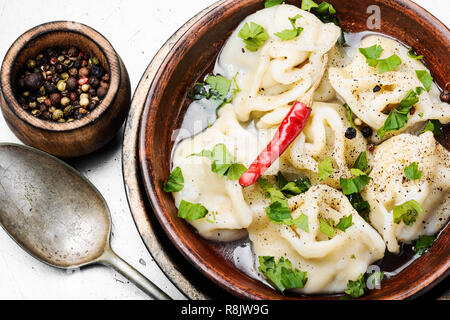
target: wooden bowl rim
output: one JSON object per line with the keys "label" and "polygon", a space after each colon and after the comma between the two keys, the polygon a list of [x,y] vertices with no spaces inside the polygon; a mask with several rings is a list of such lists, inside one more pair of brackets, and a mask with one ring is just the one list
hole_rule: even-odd
{"label": "wooden bowl rim", "polygon": [[[76,130],[93,124],[99,120],[105,112],[116,100],[119,89],[122,76],[119,57],[109,41],[101,34],[96,30],[82,23],[74,21],[59,20],[40,24],[28,30],[15,40],[8,50],[4,58],[0,72],[1,77],[0,84],[0,88],[7,106],[16,116],[20,120],[34,127],[45,131],[62,132],[66,132]],[[20,106],[13,89],[12,71],[18,57],[29,43],[33,41],[37,41],[41,37],[53,33],[65,33],[77,33],[95,45],[101,51],[105,57],[108,65],[110,76],[110,82],[107,94],[100,105],[87,115],[81,119],[70,122],[58,123],[34,117]],[[7,60],[12,62],[8,65],[5,64]]]}
{"label": "wooden bowl rim", "polygon": [[[168,237],[182,255],[200,271],[215,283],[225,290],[240,298],[253,299],[268,299],[269,297],[255,290],[241,286],[236,282],[233,286],[217,272],[216,268],[210,264],[203,257],[192,250],[193,245],[185,242],[180,232],[174,225],[162,205],[163,200],[157,190],[161,188],[157,185],[158,181],[154,176],[153,164],[148,160],[154,151],[146,152],[147,123],[152,123],[155,127],[156,109],[149,106],[160,82],[160,78],[169,77],[175,68],[169,62],[175,58],[181,60],[187,48],[197,41],[198,37],[188,37],[195,30],[198,35],[208,32],[207,22],[211,22],[211,16],[223,15],[222,6],[229,5],[228,12],[239,9],[239,4],[232,0],[223,0],[209,10],[192,25],[176,42],[160,65],[151,84],[146,98],[142,115],[139,126],[138,141],[138,148],[139,164],[145,190],[153,210],[158,220]],[[393,300],[410,299],[418,296],[429,290],[445,278],[450,275],[450,255],[443,262],[436,266],[434,272],[416,282],[413,288],[400,290],[382,298]],[[430,24],[436,30],[450,39],[450,29],[425,9],[410,0],[380,0],[387,4],[392,3],[406,7]],[[311,299],[315,298],[332,299],[340,298],[336,295],[309,295],[304,296],[286,296],[287,299]],[[440,232],[449,233],[449,222]],[[416,263],[419,258],[400,272],[407,272],[410,267]],[[365,299],[364,295],[361,299]]]}

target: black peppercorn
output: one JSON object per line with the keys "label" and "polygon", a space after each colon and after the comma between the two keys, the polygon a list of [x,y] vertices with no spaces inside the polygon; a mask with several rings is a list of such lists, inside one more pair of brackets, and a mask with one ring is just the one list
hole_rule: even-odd
{"label": "black peppercorn", "polygon": [[98,78],[94,77],[96,76],[92,76],[90,77],[88,82],[92,89],[93,88],[98,88],[100,82],[99,82]]}
{"label": "black peppercorn", "polygon": [[42,80],[43,82],[43,77],[41,73],[31,73],[26,76],[25,76],[24,80],[25,86],[29,89],[33,91],[36,90],[38,90],[41,85]]}
{"label": "black peppercorn", "polygon": [[440,97],[441,101],[443,102],[450,103],[450,91],[446,90],[445,90],[441,92]]}
{"label": "black peppercorn", "polygon": [[348,127],[345,133],[345,137],[348,139],[352,139],[355,138],[357,133],[355,128],[351,127]]}
{"label": "black peppercorn", "polygon": [[382,88],[378,85],[377,85],[373,88],[373,92],[375,93],[380,91],[381,89]]}
{"label": "black peppercorn", "polygon": [[91,70],[91,74],[95,77],[101,77],[103,72],[103,70],[100,66],[94,65],[93,65]]}
{"label": "black peppercorn", "polygon": [[64,72],[65,68],[65,65],[61,63],[58,62],[55,66],[55,68],[56,72],[60,73]]}
{"label": "black peppercorn", "polygon": [[58,91],[55,85],[51,83],[47,83],[49,84],[44,85],[46,92],[46,93],[50,95],[50,94],[55,93]]}
{"label": "black peppercorn", "polygon": [[73,77],[69,77],[66,82],[66,89],[70,91],[75,91],[78,87],[78,81]]}
{"label": "black peppercorn", "polygon": [[373,130],[368,126],[364,126],[361,130],[362,135],[367,138],[371,137],[373,133]]}
{"label": "black peppercorn", "polygon": [[97,89],[97,96],[101,99],[102,99],[106,96],[107,90],[107,89],[101,86]]}

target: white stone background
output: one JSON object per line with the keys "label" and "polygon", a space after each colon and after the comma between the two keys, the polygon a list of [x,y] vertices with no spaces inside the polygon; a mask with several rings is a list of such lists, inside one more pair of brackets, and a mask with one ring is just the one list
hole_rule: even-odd
{"label": "white stone background", "polygon": [[[157,51],[174,32],[195,14],[216,1],[214,0],[197,0],[193,1],[179,0],[150,1],[128,0],[95,0],[91,1],[55,0],[0,0],[0,56],[2,60],[9,47],[17,37],[27,30],[41,23],[57,20],[73,20],[89,25],[100,32],[110,41],[125,63],[130,76],[132,90],[135,89],[145,69]],[[149,299],[146,295],[114,270],[99,266],[82,269],[80,272],[70,273],[47,266],[27,254],[0,228],[0,299]],[[148,252],[138,233],[130,213],[122,180],[121,163],[121,132],[110,145],[100,152],[70,162],[98,188],[105,198],[111,210],[113,224],[112,247],[121,256],[164,290],[175,299],[185,298],[172,284],[159,269]],[[445,25],[450,26],[450,0],[416,0],[416,2],[440,19]],[[0,116],[0,142],[10,142],[21,143],[6,126],[4,119]]]}

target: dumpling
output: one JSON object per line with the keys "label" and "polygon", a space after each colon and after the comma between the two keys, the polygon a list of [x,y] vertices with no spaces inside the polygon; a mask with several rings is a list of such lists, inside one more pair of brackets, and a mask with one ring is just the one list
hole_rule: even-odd
{"label": "dumpling", "polygon": [[[385,240],[388,250],[395,253],[399,252],[399,242],[409,243],[423,234],[432,235],[436,233],[446,225],[450,215],[450,153],[435,140],[432,133],[428,131],[418,136],[403,134],[396,136],[384,142],[376,148],[373,163],[373,168],[370,174],[372,180],[364,189],[362,195],[371,205],[370,222],[378,230]],[[393,207],[400,205],[410,200],[416,200],[425,212],[418,214],[416,221],[410,227],[402,221],[398,224],[393,221]],[[406,179],[404,169],[415,161],[422,174],[420,179],[410,180]]]}
{"label": "dumpling", "polygon": [[[395,54],[400,57],[402,63],[395,71],[391,71],[380,74],[377,69],[368,65],[364,56],[357,50],[353,61],[344,68],[329,68],[329,79],[331,84],[338,94],[350,107],[357,117],[374,129],[374,132],[383,126],[388,116],[390,106],[395,106],[405,97],[409,90],[414,90],[418,87],[424,87],[417,76],[415,70],[427,70],[419,60],[414,60],[408,56],[408,49],[392,39],[378,36],[369,36],[362,40],[359,47],[366,48],[376,44],[384,48],[380,58],[383,59]],[[396,131],[389,131],[385,138],[405,131],[412,132],[418,129],[427,119],[436,119],[444,123],[450,122],[450,109],[448,105],[440,101],[439,97],[440,93],[436,85],[432,82],[430,92],[423,91],[418,97],[420,101],[414,105],[415,113],[411,116],[403,129]],[[378,85],[382,90],[373,90]]]}
{"label": "dumpling", "polygon": [[194,203],[199,203],[207,208],[209,212],[205,218],[193,221],[188,220],[204,238],[219,241],[232,241],[247,235],[246,229],[252,221],[252,211],[243,198],[242,188],[237,181],[231,181],[211,171],[211,161],[206,157],[188,156],[206,150],[211,150],[216,144],[221,143],[225,144],[228,151],[235,157],[236,161],[248,166],[257,155],[258,145],[255,136],[243,128],[236,119],[232,105],[226,105],[221,109],[219,118],[210,128],[190,139],[184,140],[176,147],[173,158],[173,167],[180,167],[184,177],[184,187],[180,192],[174,193],[175,203],[178,208],[182,200]]}
{"label": "dumpling", "polygon": [[[329,51],[335,44],[340,34],[340,28],[332,23],[324,24],[312,14],[291,5],[279,5],[261,10],[247,17],[232,34],[223,48],[216,65],[214,72],[219,73],[230,79],[236,76],[236,80],[241,90],[234,98],[233,103],[239,121],[248,121],[252,112],[269,112],[278,108],[287,107],[306,92],[320,75],[323,55]],[[257,23],[262,26],[270,37],[255,53],[244,48],[244,42],[237,36],[244,24],[251,22]],[[296,26],[301,26],[303,30],[298,37],[287,41],[282,40],[273,34],[293,27],[288,19],[298,15],[302,16],[296,20]]]}
{"label": "dumpling", "polygon": [[285,167],[293,167],[308,177],[314,183],[318,183],[318,169],[319,163],[328,157],[332,160],[334,170],[330,177],[324,180],[323,183],[339,189],[339,177],[351,177],[350,168],[353,167],[354,162],[360,153],[366,150],[367,142],[358,130],[355,138],[349,140],[345,136],[345,131],[351,125],[347,119],[344,107],[337,104],[317,102],[312,105],[312,112],[307,124],[302,132],[282,156],[280,160],[280,169],[283,171]]}
{"label": "dumpling", "polygon": [[[310,188],[307,192],[290,199],[288,203],[294,219],[303,214],[308,217],[308,233],[302,229],[274,223],[269,220],[264,210],[267,205],[267,201],[261,199],[256,187],[246,191],[246,197],[256,214],[254,221],[248,229],[253,251],[256,256],[273,256],[277,260],[281,257],[289,259],[294,267],[307,273],[308,281],[303,289],[293,289],[301,293],[337,293],[346,290],[348,280],[356,280],[360,274],[366,272],[369,265],[383,257],[385,250],[384,242],[380,236],[354,209],[346,197],[340,192],[326,185],[317,185]],[[330,239],[320,231],[319,218],[328,219],[332,218],[335,222],[352,214],[352,225],[344,231],[337,229],[335,235]]]}

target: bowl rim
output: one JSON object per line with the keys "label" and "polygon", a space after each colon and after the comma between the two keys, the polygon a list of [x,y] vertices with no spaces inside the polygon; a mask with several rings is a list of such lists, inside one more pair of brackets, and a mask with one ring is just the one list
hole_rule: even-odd
{"label": "bowl rim", "polygon": [[[16,118],[27,124],[44,131],[59,132],[67,132],[79,129],[93,124],[98,121],[109,107],[115,102],[120,86],[122,75],[119,57],[109,41],[100,33],[91,27],[79,22],[66,20],[60,20],[42,23],[26,31],[14,41],[8,50],[3,60],[0,72],[0,89],[6,105]],[[12,71],[18,57],[29,43],[33,41],[39,41],[39,37],[54,33],[75,33],[80,35],[95,45],[102,53],[105,57],[109,70],[110,78],[110,82],[107,94],[101,103],[91,112],[82,118],[74,121],[61,123],[46,120],[34,117],[20,106],[13,89]]]}
{"label": "bowl rim", "polygon": [[[158,182],[154,175],[153,163],[147,159],[150,154],[146,152],[147,122],[155,124],[156,110],[150,106],[153,95],[157,90],[159,80],[167,70],[170,61],[178,54],[182,55],[189,44],[196,41],[188,38],[193,29],[197,29],[207,24],[209,17],[223,6],[236,3],[232,0],[221,0],[196,21],[173,45],[171,49],[159,66],[145,98],[144,109],[140,120],[138,136],[138,147],[139,167],[146,193],[154,213],[167,236],[183,256],[200,271],[211,280],[225,290],[240,298],[263,299],[268,298],[263,294],[247,288],[232,286],[213,268],[207,263],[203,257],[195,253],[180,237],[180,232],[171,222],[162,204],[163,200],[158,192]],[[402,290],[381,298],[396,300],[415,298],[426,292],[450,275],[450,256],[432,273],[419,281],[413,288]],[[395,3],[411,10],[422,18],[427,20],[440,34],[446,34],[450,39],[450,29],[425,9],[410,0],[379,0],[389,3]],[[316,297],[313,295],[299,296],[286,296],[287,299],[306,299]],[[449,222],[440,232],[450,233]],[[323,299],[332,299],[340,296],[328,295],[322,295]],[[415,263],[410,263],[402,272],[406,270]],[[365,299],[364,295],[359,299]]]}

